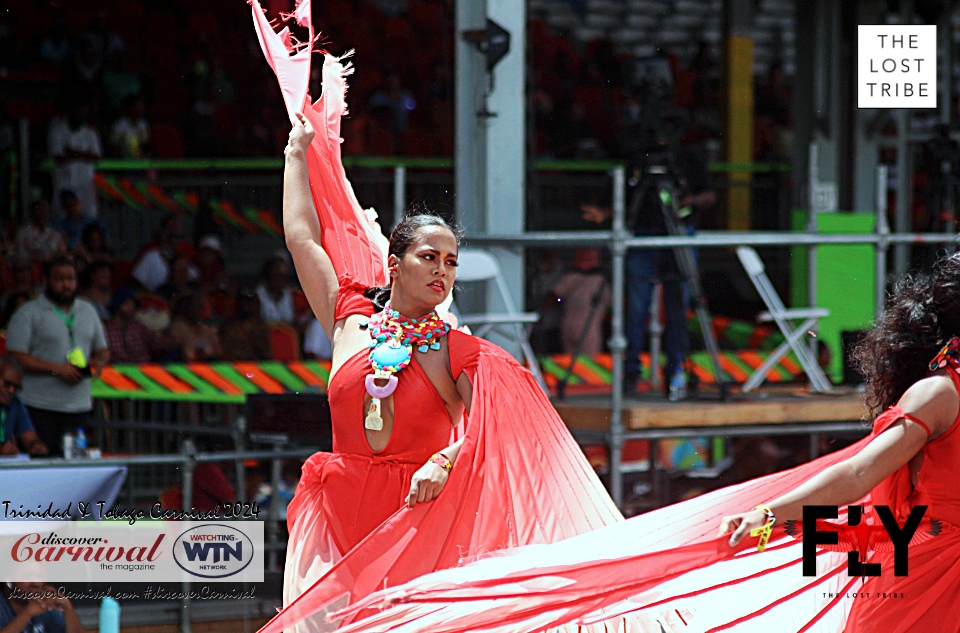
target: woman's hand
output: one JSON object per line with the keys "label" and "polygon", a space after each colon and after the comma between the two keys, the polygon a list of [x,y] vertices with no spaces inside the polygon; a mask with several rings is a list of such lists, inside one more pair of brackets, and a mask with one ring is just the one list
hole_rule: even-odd
{"label": "woman's hand", "polygon": [[766,514],[761,510],[753,510],[749,512],[724,517],[721,522],[718,533],[718,537],[732,531],[729,541],[729,545],[733,547],[740,543],[749,533],[752,530],[764,526],[768,520]]}
{"label": "woman's hand", "polygon": [[296,151],[305,152],[314,138],[315,133],[311,124],[302,113],[297,113],[295,122],[289,134],[286,151]]}
{"label": "woman's hand", "polygon": [[447,481],[449,474],[445,468],[433,462],[427,462],[413,475],[410,491],[405,500],[406,505],[411,508],[416,504],[431,501],[437,498]]}

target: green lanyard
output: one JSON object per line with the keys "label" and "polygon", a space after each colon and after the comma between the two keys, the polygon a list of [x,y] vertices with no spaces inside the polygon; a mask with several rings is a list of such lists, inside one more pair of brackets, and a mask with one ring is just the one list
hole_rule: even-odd
{"label": "green lanyard", "polygon": [[6,440],[6,428],[7,408],[0,408],[0,444],[3,444]]}
{"label": "green lanyard", "polygon": [[56,315],[64,324],[67,327],[70,340],[71,349],[76,347],[74,331],[75,314],[70,314],[69,317],[57,307],[54,305],[53,310]]}

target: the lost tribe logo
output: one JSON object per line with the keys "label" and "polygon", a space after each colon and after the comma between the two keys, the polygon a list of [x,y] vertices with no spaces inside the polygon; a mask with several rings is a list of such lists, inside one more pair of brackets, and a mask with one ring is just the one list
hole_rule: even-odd
{"label": "the lost tribe logo", "polygon": [[798,526],[796,521],[788,521],[786,525],[787,533],[802,540],[803,576],[815,576],[817,571],[817,549],[824,549],[848,552],[848,572],[850,576],[870,577],[881,575],[881,564],[866,562],[868,551],[894,551],[894,576],[907,576],[909,571],[908,556],[909,546],[941,533],[941,524],[936,520],[930,520],[919,530],[927,506],[914,506],[903,525],[899,525],[893,512],[887,505],[872,506],[882,525],[871,524],[863,520],[863,506],[847,506],[847,525],[836,523],[817,523],[822,519],[837,519],[839,515],[839,506],[813,505],[803,507],[802,523]]}
{"label": "the lost tribe logo", "polygon": [[246,568],[253,559],[254,549],[252,539],[236,528],[221,524],[210,524],[192,528],[182,533],[175,541],[174,558],[177,564],[185,571],[193,575],[206,578],[220,578],[234,575]]}

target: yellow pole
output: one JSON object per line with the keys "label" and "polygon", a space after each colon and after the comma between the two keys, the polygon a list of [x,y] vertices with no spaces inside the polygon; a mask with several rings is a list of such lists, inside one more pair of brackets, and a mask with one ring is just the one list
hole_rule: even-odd
{"label": "yellow pole", "polygon": [[[754,104],[753,85],[753,39],[740,36],[731,36],[727,42],[727,75],[728,79],[727,110],[727,160],[732,163],[750,163],[752,159],[753,108]],[[727,194],[727,224],[729,230],[750,230],[751,172],[730,172],[729,177],[729,188]]]}

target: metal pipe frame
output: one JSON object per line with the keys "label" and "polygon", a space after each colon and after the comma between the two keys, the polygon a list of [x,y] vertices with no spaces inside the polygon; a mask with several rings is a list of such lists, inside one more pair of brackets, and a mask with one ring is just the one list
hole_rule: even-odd
{"label": "metal pipe frame", "polygon": [[624,329],[625,263],[628,248],[726,247],[749,246],[807,246],[812,253],[816,246],[826,244],[873,244],[876,252],[876,289],[875,306],[877,316],[881,315],[886,295],[886,273],[890,247],[896,245],[958,243],[958,235],[954,233],[920,233],[906,232],[892,233],[887,222],[885,204],[878,204],[876,227],[874,234],[838,234],[824,235],[809,230],[804,232],[703,232],[693,236],[661,236],[633,237],[625,225],[625,170],[621,165],[610,170],[613,183],[613,216],[611,230],[589,231],[529,232],[519,236],[490,234],[467,237],[465,241],[471,244],[519,246],[549,248],[572,248],[586,246],[602,246],[610,249],[612,260],[612,279],[611,336],[609,343],[612,356],[612,383],[610,424],[606,432],[573,432],[579,438],[588,437],[607,441],[610,455],[610,493],[617,506],[623,508],[623,489],[621,451],[626,440],[715,435],[745,435],[763,432],[772,435],[850,431],[860,428],[858,423],[839,423],[823,426],[800,424],[753,425],[744,427],[707,427],[695,429],[652,429],[626,432],[623,428],[623,372],[626,341]]}

